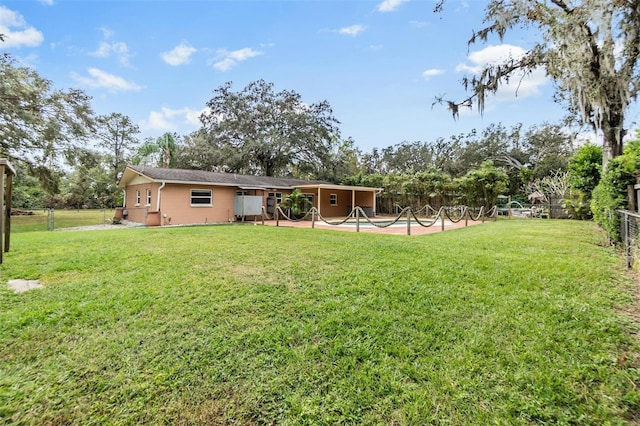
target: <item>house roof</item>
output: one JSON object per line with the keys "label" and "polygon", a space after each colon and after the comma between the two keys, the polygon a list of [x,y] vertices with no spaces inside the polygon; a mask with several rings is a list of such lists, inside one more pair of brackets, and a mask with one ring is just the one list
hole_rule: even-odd
{"label": "house roof", "polygon": [[119,187],[124,187],[134,178],[138,176],[143,176],[151,181],[173,183],[208,184],[213,184],[222,186],[247,187],[265,189],[269,188],[276,189],[292,189],[296,187],[310,185],[332,185],[324,181],[310,181],[297,179],[279,178],[263,176],[255,176],[194,170],[149,167],[137,166],[127,166],[118,184]]}

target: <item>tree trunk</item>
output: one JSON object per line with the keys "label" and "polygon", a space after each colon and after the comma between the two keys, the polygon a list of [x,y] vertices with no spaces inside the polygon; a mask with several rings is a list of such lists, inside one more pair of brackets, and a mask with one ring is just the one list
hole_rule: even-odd
{"label": "tree trunk", "polygon": [[603,120],[602,130],[603,134],[603,171],[606,170],[608,161],[622,154],[623,152],[623,139],[627,131],[623,128],[624,120],[624,113],[615,111],[611,107],[611,111],[608,117]]}

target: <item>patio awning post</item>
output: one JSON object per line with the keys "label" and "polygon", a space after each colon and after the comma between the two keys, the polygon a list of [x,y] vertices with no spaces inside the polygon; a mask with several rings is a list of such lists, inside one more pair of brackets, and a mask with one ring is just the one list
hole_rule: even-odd
{"label": "patio awning post", "polygon": [[355,208],[356,207],[355,194],[355,190],[352,189],[352,208]]}

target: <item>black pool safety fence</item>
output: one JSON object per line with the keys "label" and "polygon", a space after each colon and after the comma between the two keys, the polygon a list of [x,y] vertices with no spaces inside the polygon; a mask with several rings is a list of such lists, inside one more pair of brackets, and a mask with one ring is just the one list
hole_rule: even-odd
{"label": "black pool safety fence", "polygon": [[294,217],[290,212],[277,207],[272,218],[263,211],[262,220],[268,219],[276,221],[276,227],[283,221],[297,222],[306,221],[311,221],[311,228],[314,228],[316,223],[321,223],[332,226],[347,226],[354,227],[358,233],[361,227],[387,228],[393,226],[406,226],[406,234],[411,235],[411,225],[426,227],[440,226],[444,231],[446,222],[456,224],[463,221],[467,225],[470,220],[474,222],[497,219],[497,210],[495,206],[487,210],[483,207],[477,208],[471,208],[466,206],[444,207],[436,210],[427,205],[419,210],[414,210],[410,207],[403,208],[395,217],[376,218],[369,217],[361,207],[354,207],[348,216],[339,220],[330,220],[322,216],[318,210],[314,207],[300,217]]}

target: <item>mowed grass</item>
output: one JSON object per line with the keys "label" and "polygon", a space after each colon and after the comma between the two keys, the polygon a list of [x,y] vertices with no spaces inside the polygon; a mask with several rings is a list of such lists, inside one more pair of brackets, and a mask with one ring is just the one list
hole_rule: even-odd
{"label": "mowed grass", "polygon": [[[115,209],[86,209],[84,210],[55,210],[53,216],[53,228],[57,229],[93,225],[98,225],[110,222],[114,216]],[[42,208],[37,210],[32,210],[33,215],[17,215],[11,217],[11,234],[17,233],[40,231],[47,231],[48,227],[48,212]]]}
{"label": "mowed grass", "polygon": [[420,237],[395,236],[245,225],[17,234],[1,268],[3,281],[14,278],[39,279],[47,288],[17,295],[0,289],[0,424],[372,424],[416,425],[421,424],[623,424],[636,419],[640,405],[637,327],[623,312],[632,306],[633,285],[623,270],[624,262],[601,243],[602,237],[591,222],[507,220]]}

